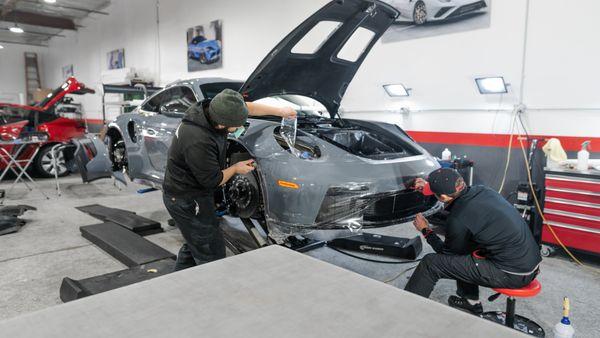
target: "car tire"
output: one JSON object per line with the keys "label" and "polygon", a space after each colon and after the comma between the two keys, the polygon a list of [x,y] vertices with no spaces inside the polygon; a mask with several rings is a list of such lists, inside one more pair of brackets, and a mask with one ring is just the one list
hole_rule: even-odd
{"label": "car tire", "polygon": [[415,6],[413,10],[413,21],[415,25],[422,25],[426,23],[427,21],[427,9],[425,3],[422,1],[420,1],[415,4]]}
{"label": "car tire", "polygon": [[[33,169],[39,177],[47,178],[51,178],[55,177],[54,168],[52,161],[52,153],[51,155],[52,148],[56,144],[51,144],[45,146],[40,149],[34,160],[32,164]],[[67,176],[70,172],[67,166],[63,151],[59,151],[57,155],[58,176],[61,177]]]}
{"label": "car tire", "polygon": [[[236,174],[225,186],[225,195],[228,201],[230,215],[235,217],[244,218],[251,218],[260,219],[264,217],[263,208],[263,196],[257,173],[254,171],[244,175]],[[230,160],[231,165],[241,161],[247,160],[252,158],[246,153],[236,153],[231,155]]]}
{"label": "car tire", "polygon": [[203,64],[207,64],[207,60],[208,61],[205,54],[200,54],[200,57],[198,58],[199,62]]}
{"label": "car tire", "polygon": [[128,170],[127,151],[125,144],[120,134],[118,137],[113,137],[106,135],[105,139],[105,143],[107,146],[110,161],[112,165],[112,171],[121,171],[127,174]]}

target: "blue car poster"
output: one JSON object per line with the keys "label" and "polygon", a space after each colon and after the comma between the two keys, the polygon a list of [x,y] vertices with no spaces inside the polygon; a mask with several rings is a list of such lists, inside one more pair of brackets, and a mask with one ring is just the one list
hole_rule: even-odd
{"label": "blue car poster", "polygon": [[222,20],[216,20],[204,25],[200,25],[187,29],[187,50],[188,72],[192,72],[220,68],[222,67]]}
{"label": "blue car poster", "polygon": [[124,49],[120,48],[122,49],[118,49],[108,52],[107,55],[107,62],[108,70],[119,69],[121,69],[125,67],[125,62]]}

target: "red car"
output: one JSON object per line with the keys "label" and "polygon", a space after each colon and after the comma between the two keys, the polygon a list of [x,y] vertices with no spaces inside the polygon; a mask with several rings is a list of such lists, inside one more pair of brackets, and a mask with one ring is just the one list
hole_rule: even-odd
{"label": "red car", "polygon": [[[7,141],[17,139],[29,133],[44,133],[49,137],[43,144],[30,167],[36,174],[42,177],[54,177],[54,171],[50,153],[52,146],[60,143],[68,143],[71,139],[81,137],[87,132],[83,121],[59,116],[55,111],[56,106],[61,103],[67,94],[74,94],[81,95],[96,92],[88,88],[73,77],[69,77],[63,84],[52,92],[41,102],[33,106],[4,103],[0,103],[0,140]],[[69,173],[64,154],[58,153],[58,173],[60,177]],[[29,146],[19,154],[19,160],[26,160],[32,157],[35,150],[35,146]],[[13,145],[1,145],[0,146],[12,153]],[[0,170],[6,169],[6,163],[1,160]],[[7,159],[3,153],[2,158]]]}

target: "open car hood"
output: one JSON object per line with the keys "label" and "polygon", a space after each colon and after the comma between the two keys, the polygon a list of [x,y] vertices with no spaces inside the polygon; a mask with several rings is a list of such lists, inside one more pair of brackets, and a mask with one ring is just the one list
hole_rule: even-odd
{"label": "open car hood", "polygon": [[87,94],[93,94],[96,92],[92,89],[88,88],[74,77],[69,77],[61,86],[57,88],[51,93],[41,102],[35,106],[5,103],[0,103],[0,108],[5,107],[33,111],[43,112],[48,110],[63,99],[68,94],[82,95]]}
{"label": "open car hood", "polygon": [[[372,47],[400,13],[388,4],[374,0],[338,0],[330,2],[302,23],[277,45],[260,64],[243,86],[241,91],[247,99],[252,101],[269,96],[285,94],[296,94],[310,97],[322,103],[334,118],[347,87]],[[303,50],[295,50],[296,46],[305,45],[305,36],[309,40],[316,39],[315,47],[307,53]],[[321,38],[316,33],[322,21],[334,28]],[[357,57],[346,58],[346,48],[358,47],[358,52],[352,53]],[[371,39],[366,38],[363,44],[353,45],[365,32],[372,35]]]}

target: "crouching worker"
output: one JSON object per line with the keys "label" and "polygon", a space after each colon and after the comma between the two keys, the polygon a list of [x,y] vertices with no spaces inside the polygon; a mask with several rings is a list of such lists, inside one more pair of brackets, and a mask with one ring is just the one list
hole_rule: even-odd
{"label": "crouching worker", "polygon": [[[417,179],[414,188],[421,191],[430,190],[438,200],[444,203],[449,214],[447,221],[445,241],[441,240],[429,227],[428,221],[419,213],[413,223],[416,229],[421,232],[436,253],[425,255],[404,289],[424,297],[429,297],[438,279],[452,279],[457,281],[457,296],[450,296],[448,302],[450,306],[478,314],[482,313],[478,286],[493,288],[520,288],[529,284],[536,277],[541,259],[539,248],[525,222],[516,209],[499,194],[491,189],[483,186],[467,187],[463,179],[455,169],[438,169],[429,175],[428,182],[422,179]],[[472,255],[477,250],[478,255]]]}
{"label": "crouching worker", "polygon": [[201,102],[192,106],[188,111],[175,132],[169,151],[163,187],[163,201],[169,213],[180,230],[185,241],[177,256],[175,271],[180,270],[223,258],[226,254],[223,235],[219,227],[219,222],[215,213],[214,192],[227,182],[236,174],[246,174],[254,170],[253,160],[243,161],[226,168],[226,150],[228,133],[234,133],[243,127],[249,115],[254,116],[270,115],[291,118],[296,117],[296,112],[290,108],[278,108],[256,103],[245,103],[241,95],[233,90],[226,89],[209,102]]}

